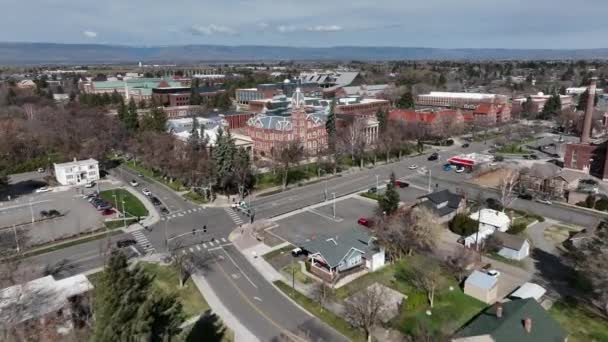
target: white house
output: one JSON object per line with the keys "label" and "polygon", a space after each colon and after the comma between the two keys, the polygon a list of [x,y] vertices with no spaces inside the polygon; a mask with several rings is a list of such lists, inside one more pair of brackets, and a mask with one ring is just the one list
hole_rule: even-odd
{"label": "white house", "polygon": [[529,255],[530,247],[528,240],[522,237],[501,232],[495,232],[494,234],[502,244],[498,252],[498,254],[506,258],[514,260],[523,260]]}
{"label": "white house", "polygon": [[100,176],[99,172],[98,161],[94,159],[81,160],[77,161],[75,158],[73,162],[54,164],[55,176],[58,182],[63,185],[82,185],[90,182],[99,180]]}
{"label": "white house", "polygon": [[482,209],[480,211],[470,214],[469,218],[479,221],[479,231],[469,236],[464,239],[464,244],[468,247],[477,243],[481,242],[496,231],[505,232],[509,229],[511,220],[505,213],[491,209]]}

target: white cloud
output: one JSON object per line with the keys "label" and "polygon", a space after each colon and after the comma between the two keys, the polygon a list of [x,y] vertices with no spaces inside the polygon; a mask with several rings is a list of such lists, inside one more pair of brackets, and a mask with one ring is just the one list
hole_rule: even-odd
{"label": "white cloud", "polygon": [[299,29],[295,26],[291,25],[281,25],[277,27],[277,30],[281,33],[285,33],[297,31]]}
{"label": "white cloud", "polygon": [[194,35],[212,35],[217,33],[222,34],[235,34],[236,32],[235,30],[229,27],[219,25],[212,24],[205,26],[197,25],[193,25],[186,30]]}
{"label": "white cloud", "polygon": [[92,38],[96,38],[97,36],[97,32],[86,30],[88,31],[83,31],[82,33],[85,37]]}
{"label": "white cloud", "polygon": [[315,32],[333,32],[342,31],[343,29],[344,28],[338,25],[316,25],[318,26],[308,27],[307,26],[306,31]]}

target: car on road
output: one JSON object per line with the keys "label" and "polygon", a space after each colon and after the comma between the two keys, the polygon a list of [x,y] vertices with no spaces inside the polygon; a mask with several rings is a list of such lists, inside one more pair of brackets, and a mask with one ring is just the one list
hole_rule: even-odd
{"label": "car on road", "polygon": [[372,220],[368,218],[362,218],[364,217],[360,218],[359,218],[357,222],[358,224],[369,228],[373,226],[373,220]]}
{"label": "car on road", "polygon": [[135,180],[132,180],[130,183],[131,186],[136,187],[140,184]]}
{"label": "car on road", "polygon": [[143,174],[139,173],[136,175],[141,178],[143,177]]}
{"label": "car on road", "polygon": [[462,167],[456,167],[455,172],[458,173],[462,173],[466,170]]}
{"label": "car on road", "polygon": [[434,161],[439,159],[439,154],[436,152],[432,153],[427,159],[429,161]]}
{"label": "car on road", "polygon": [[500,272],[500,271],[493,269],[491,269],[486,272],[486,273],[491,276],[495,278],[499,277],[501,273]]}
{"label": "car on road", "polygon": [[489,165],[491,167],[497,166],[499,164],[495,162],[490,162]]}
{"label": "car on road", "polygon": [[160,210],[161,214],[165,215],[170,213],[170,211],[165,207],[161,207]]}
{"label": "car on road", "polygon": [[295,248],[291,251],[291,253],[293,257],[297,257],[301,255],[303,252],[303,250],[301,248],[297,247]]}
{"label": "car on road", "polygon": [[528,200],[532,200],[533,198],[533,196],[529,193],[523,192],[525,193],[519,193],[517,197],[521,199]]}
{"label": "car on road", "polygon": [[462,146],[462,148],[467,148],[471,145],[468,143],[464,143]]}
{"label": "car on road", "polygon": [[152,194],[150,190],[146,188],[144,188],[143,190],[142,188],[142,193],[147,196],[151,196]]}
{"label": "car on road", "polygon": [[59,216],[61,216],[61,213],[58,211],[54,209],[50,209],[52,210],[42,210],[40,213],[41,217],[47,218],[51,218]]}
{"label": "car on road", "polygon": [[408,167],[411,171],[412,170],[417,169],[419,167],[415,164],[413,164]]}
{"label": "car on road", "polygon": [[162,204],[160,200],[157,197],[153,196],[152,195],[151,200],[152,204],[156,206],[158,206]]}
{"label": "car on road", "polygon": [[45,169],[43,168],[38,168],[37,172],[40,173],[44,173],[45,171]]}
{"label": "car on road", "polygon": [[451,171],[452,169],[452,168],[451,164],[447,164],[443,165],[443,170],[446,171]]}
{"label": "car on road", "polygon": [[552,205],[552,202],[550,200],[541,198],[536,198],[536,202],[548,205]]}
{"label": "car on road", "polygon": [[137,243],[137,241],[133,239],[121,239],[123,240],[119,240],[116,242],[116,246],[119,248],[130,247],[128,246],[136,245]]}
{"label": "car on road", "polygon": [[378,189],[375,187],[371,187],[367,192],[371,194],[374,194],[378,192]]}
{"label": "car on road", "polygon": [[47,192],[52,190],[48,187],[46,186],[42,186],[44,187],[41,187],[35,190],[36,193],[42,193]]}
{"label": "car on road", "polygon": [[89,182],[85,184],[85,188],[91,188],[95,186],[95,182]]}
{"label": "car on road", "polygon": [[397,187],[402,188],[409,187],[410,184],[407,182],[400,180],[395,180],[394,185]]}

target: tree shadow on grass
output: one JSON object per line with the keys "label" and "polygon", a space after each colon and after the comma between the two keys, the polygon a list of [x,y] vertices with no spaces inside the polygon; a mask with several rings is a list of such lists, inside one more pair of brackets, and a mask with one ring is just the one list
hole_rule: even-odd
{"label": "tree shadow on grass", "polygon": [[207,311],[199,318],[189,331],[185,340],[187,342],[197,342],[201,341],[210,342],[217,342],[222,341],[226,333],[226,328],[216,314]]}

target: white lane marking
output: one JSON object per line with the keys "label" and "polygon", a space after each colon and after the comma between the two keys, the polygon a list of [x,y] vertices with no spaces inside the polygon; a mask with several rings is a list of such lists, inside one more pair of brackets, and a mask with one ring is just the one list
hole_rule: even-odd
{"label": "white lane marking", "polygon": [[253,282],[237,264],[234,260],[228,253],[225,249],[222,248],[222,250],[234,265],[246,279],[250,282],[253,287],[257,289],[257,286]]}
{"label": "white lane marking", "polygon": [[225,238],[221,238],[221,241],[225,243],[226,241],[226,239]]}
{"label": "white lane marking", "polygon": [[211,241],[209,241],[209,245],[212,246],[214,246],[214,243]]}
{"label": "white lane marking", "polygon": [[197,244],[196,249],[199,251],[201,251],[200,245],[199,247]]}
{"label": "white lane marking", "polygon": [[256,296],[253,297],[253,298],[258,301],[261,302],[262,302],[262,299]]}
{"label": "white lane marking", "polygon": [[205,243],[201,244],[204,246],[202,247],[206,249],[207,247]]}
{"label": "white lane marking", "polygon": [[190,247],[189,250],[192,254],[194,251],[192,247]]}

